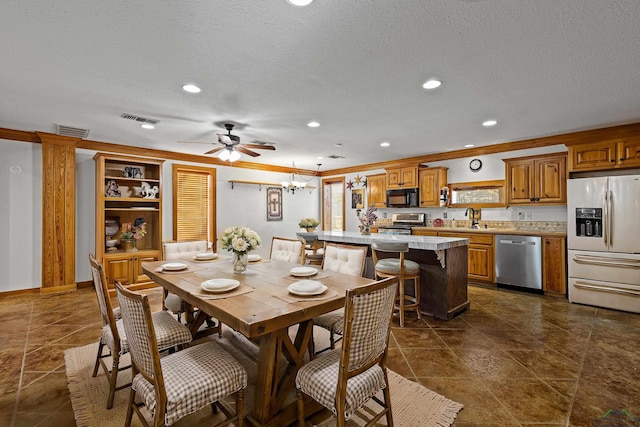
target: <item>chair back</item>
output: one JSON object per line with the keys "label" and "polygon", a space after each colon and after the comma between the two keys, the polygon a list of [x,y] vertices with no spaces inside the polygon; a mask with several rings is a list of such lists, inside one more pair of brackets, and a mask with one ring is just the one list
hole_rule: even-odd
{"label": "chair back", "polygon": [[304,264],[305,261],[304,246],[303,242],[297,239],[289,239],[274,236],[272,239],[270,258],[273,259]]}
{"label": "chair back", "polygon": [[386,362],[386,358],[392,314],[399,281],[398,277],[390,277],[370,284],[347,290],[345,310],[344,330],[340,369],[340,378],[345,380],[362,372],[379,362],[384,369]]}
{"label": "chair back", "polygon": [[95,258],[93,254],[89,254],[89,260],[91,268],[94,286],[103,323],[103,327],[108,325],[112,333],[115,343],[119,343],[120,339],[112,305],[108,292],[106,276],[102,264]]}
{"label": "chair back", "polygon": [[160,362],[159,351],[150,306],[146,295],[135,293],[124,288],[117,280],[115,284],[117,296],[121,310],[124,329],[127,337],[133,370],[132,377],[137,373],[142,374],[144,378],[155,386],[157,392],[164,389],[164,384]]}
{"label": "chair back", "polygon": [[405,253],[409,251],[409,247],[408,242],[389,241],[381,240],[372,240],[371,245],[372,250],[383,252],[388,252]]}
{"label": "chair back", "polygon": [[208,240],[200,240],[198,241],[165,242],[163,242],[163,259],[168,260],[185,259],[195,257],[198,253],[208,252]]}
{"label": "chair back", "polygon": [[362,276],[364,273],[367,250],[367,246],[360,246],[346,245],[330,243],[325,243],[324,256],[322,265],[322,269],[333,271],[354,276]]}

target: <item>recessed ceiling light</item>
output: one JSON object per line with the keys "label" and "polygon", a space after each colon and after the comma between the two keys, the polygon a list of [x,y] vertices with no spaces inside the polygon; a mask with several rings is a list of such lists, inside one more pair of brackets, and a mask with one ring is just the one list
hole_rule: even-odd
{"label": "recessed ceiling light", "polygon": [[295,6],[303,7],[309,5],[314,0],[287,0],[289,3]]}
{"label": "recessed ceiling light", "polygon": [[191,84],[186,84],[182,86],[183,90],[190,93],[200,93],[201,91],[201,90],[198,86]]}
{"label": "recessed ceiling light", "polygon": [[307,124],[308,127],[319,127],[320,125],[320,123],[315,121],[312,121]]}
{"label": "recessed ceiling light", "polygon": [[474,144],[467,144],[463,146],[466,148],[474,147]]}
{"label": "recessed ceiling light", "polygon": [[380,143],[380,146],[383,147],[389,147],[390,145],[390,143],[388,142],[384,142]]}
{"label": "recessed ceiling light", "polygon": [[430,79],[423,84],[423,88],[426,89],[434,89],[439,87],[442,83],[441,81],[433,79]]}
{"label": "recessed ceiling light", "polygon": [[342,143],[336,143],[335,146],[338,147],[342,147]]}
{"label": "recessed ceiling light", "polygon": [[488,127],[494,126],[498,123],[497,122],[496,120],[487,120],[482,123],[483,126]]}
{"label": "recessed ceiling light", "polygon": [[151,124],[141,124],[140,127],[146,129],[155,129],[155,126]]}
{"label": "recessed ceiling light", "polygon": [[318,160],[322,160],[324,158],[321,156],[315,158]]}

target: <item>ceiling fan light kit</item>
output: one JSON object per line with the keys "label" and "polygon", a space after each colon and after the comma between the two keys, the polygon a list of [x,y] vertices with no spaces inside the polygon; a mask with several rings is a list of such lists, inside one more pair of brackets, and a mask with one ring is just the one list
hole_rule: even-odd
{"label": "ceiling fan light kit", "polygon": [[206,152],[203,154],[211,154],[218,153],[218,158],[224,161],[228,161],[233,162],[237,160],[241,157],[241,153],[254,157],[258,157],[260,154],[251,150],[256,149],[276,150],[275,149],[274,143],[262,141],[253,141],[252,143],[244,144],[240,143],[240,137],[230,134],[235,124],[227,123],[224,125],[227,130],[227,134],[217,133],[218,140],[217,142],[222,145]]}

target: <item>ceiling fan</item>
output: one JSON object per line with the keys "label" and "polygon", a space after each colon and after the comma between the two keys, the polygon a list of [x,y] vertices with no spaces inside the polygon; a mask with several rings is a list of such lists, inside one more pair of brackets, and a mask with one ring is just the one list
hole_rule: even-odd
{"label": "ceiling fan", "polygon": [[232,162],[240,158],[240,153],[246,154],[252,157],[256,157],[261,155],[251,149],[258,149],[275,150],[274,143],[262,141],[253,141],[250,143],[242,144],[239,137],[230,133],[234,129],[234,124],[230,123],[224,124],[228,134],[217,133],[218,140],[217,142],[222,145],[206,152],[203,154],[213,154],[219,152],[218,157],[224,161],[228,160]]}

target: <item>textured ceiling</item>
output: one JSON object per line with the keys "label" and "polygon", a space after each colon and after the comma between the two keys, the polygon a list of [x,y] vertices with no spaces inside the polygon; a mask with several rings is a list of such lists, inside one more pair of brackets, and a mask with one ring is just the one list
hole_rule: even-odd
{"label": "textured ceiling", "polygon": [[[636,0],[315,0],[308,8],[293,7],[284,0],[226,0],[121,1],[73,0],[57,1],[3,0],[0,20],[0,127],[31,131],[55,132],[55,124],[90,129],[88,139],[202,155],[213,146],[176,141],[214,141],[227,120],[242,124],[233,132],[247,142],[256,139],[276,142],[276,152],[263,151],[255,160],[243,155],[242,160],[312,169],[320,162],[323,170],[459,149],[465,144],[486,145],[640,121],[640,2]],[[137,123],[119,117],[124,112],[161,121],[155,130],[142,130]],[[420,85],[430,77],[440,78],[444,84],[435,91],[424,91]],[[186,94],[180,87],[189,81],[202,87],[201,94]],[[495,128],[482,128],[481,122],[492,117],[500,121]],[[321,122],[319,129],[305,126],[311,119]],[[378,144],[388,140],[392,146],[383,150]],[[346,159],[327,159],[333,153]]]}

